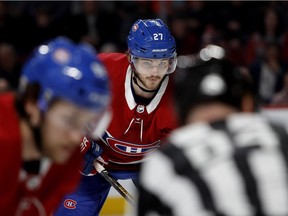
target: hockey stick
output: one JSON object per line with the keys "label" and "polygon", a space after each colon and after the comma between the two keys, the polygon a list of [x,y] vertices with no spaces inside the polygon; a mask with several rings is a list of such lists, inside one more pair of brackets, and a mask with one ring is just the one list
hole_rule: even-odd
{"label": "hockey stick", "polygon": [[94,166],[98,173],[100,173],[102,177],[104,177],[110,184],[112,186],[130,203],[133,207],[135,203],[134,201],[134,198],[132,196],[119,182],[109,175],[108,171],[99,163],[95,161]]}

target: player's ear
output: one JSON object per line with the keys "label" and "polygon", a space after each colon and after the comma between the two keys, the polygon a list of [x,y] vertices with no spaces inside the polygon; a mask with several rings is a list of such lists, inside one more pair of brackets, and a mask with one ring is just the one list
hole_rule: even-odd
{"label": "player's ear", "polygon": [[126,51],[125,53],[127,57],[129,63],[130,62],[131,64],[131,55],[129,51]]}
{"label": "player's ear", "polygon": [[242,99],[242,111],[245,112],[253,112],[255,107],[254,104],[253,96],[249,94],[245,95]]}
{"label": "player's ear", "polygon": [[38,106],[36,101],[34,101],[28,100],[27,102],[26,100],[25,106],[25,110],[27,114],[29,117],[28,116],[29,121],[32,126],[36,126],[40,125],[41,117],[41,112]]}

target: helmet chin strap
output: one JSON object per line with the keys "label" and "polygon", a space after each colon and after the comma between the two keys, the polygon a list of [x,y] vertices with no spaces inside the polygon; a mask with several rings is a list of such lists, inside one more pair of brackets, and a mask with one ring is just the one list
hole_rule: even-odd
{"label": "helmet chin strap", "polygon": [[[41,135],[41,131],[42,125],[44,123],[40,123],[42,124],[38,126],[34,126],[30,125],[31,130],[32,128],[32,132],[36,145],[36,147],[41,153],[43,149],[43,143]],[[43,122],[44,117],[44,113],[42,110],[41,112],[41,121]]]}
{"label": "helmet chin strap", "polygon": [[40,127],[32,127],[32,132],[35,140],[36,146],[39,151],[42,151],[43,148],[42,145],[41,130]]}
{"label": "helmet chin strap", "polygon": [[161,80],[161,82],[157,88],[153,90],[149,90],[144,88],[140,86],[137,80],[137,79],[141,82],[142,82],[139,78],[139,77],[136,71],[133,70],[133,73],[132,78],[134,83],[143,91],[148,93],[152,93],[158,91],[159,88],[162,82]]}

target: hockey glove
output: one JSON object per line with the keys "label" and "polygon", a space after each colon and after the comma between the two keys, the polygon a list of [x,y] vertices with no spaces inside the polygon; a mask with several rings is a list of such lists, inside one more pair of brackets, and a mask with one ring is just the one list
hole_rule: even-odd
{"label": "hockey glove", "polygon": [[103,151],[102,147],[95,142],[96,141],[91,140],[86,137],[84,137],[82,142],[81,145],[81,154],[83,154],[84,161],[83,168],[81,172],[84,175],[91,175],[96,174],[96,171],[94,167],[94,163],[97,158],[101,155]]}

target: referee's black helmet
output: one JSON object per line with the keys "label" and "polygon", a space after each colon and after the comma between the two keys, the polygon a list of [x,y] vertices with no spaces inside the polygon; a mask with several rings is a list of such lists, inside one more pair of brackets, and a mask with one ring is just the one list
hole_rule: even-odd
{"label": "referee's black helmet", "polygon": [[185,121],[189,110],[194,107],[200,104],[204,104],[214,102],[220,102],[234,107],[239,110],[241,110],[241,102],[245,94],[251,94],[255,100],[255,96],[249,79],[241,72],[240,67],[235,65],[225,57],[225,52],[220,46],[209,45],[209,46],[201,50],[198,55],[190,56],[178,56],[178,64],[174,78],[175,90],[174,97],[179,117],[181,122]]}

